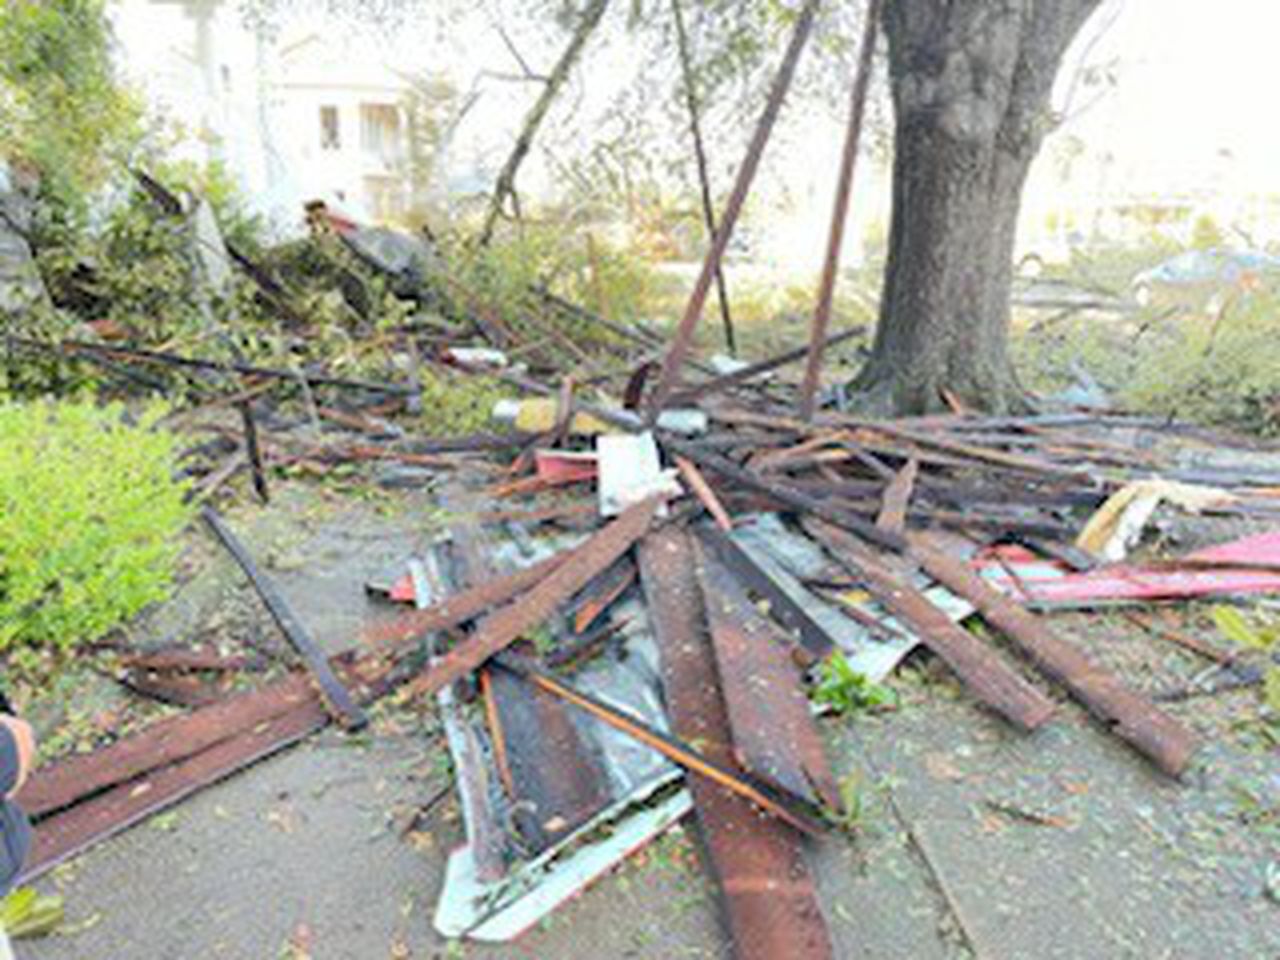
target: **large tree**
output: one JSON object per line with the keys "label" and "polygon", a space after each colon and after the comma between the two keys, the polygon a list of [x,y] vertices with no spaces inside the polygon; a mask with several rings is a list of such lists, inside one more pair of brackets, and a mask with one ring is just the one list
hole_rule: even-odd
{"label": "large tree", "polygon": [[1026,175],[1052,122],[1050,103],[1054,80],[1068,46],[1100,0],[887,0],[884,15],[894,116],[893,204],[888,256],[879,321],[871,357],[855,382],[870,411],[910,415],[940,409],[946,391],[965,404],[994,412],[1016,409],[1025,403],[1006,354],[1016,227]]}
{"label": "large tree", "polygon": [[[941,409],[946,394],[970,406],[999,412],[1026,404],[1007,356],[1013,256],[1022,191],[1031,164],[1055,120],[1050,103],[1054,82],[1067,49],[1101,0],[884,0],[883,23],[889,50],[889,84],[894,115],[893,210],[879,321],[871,356],[854,384],[869,412],[908,414]],[[709,147],[718,159],[737,158],[742,127],[755,119],[797,0],[690,0],[685,6],[698,55],[695,67],[705,107]],[[683,100],[661,96],[677,87],[674,21],[666,0],[630,0],[625,29],[649,39],[633,65],[637,77],[612,108],[631,144],[600,149],[615,125],[595,119],[595,128],[570,123],[560,145],[570,157],[560,168],[594,190],[611,183],[609,161],[639,153],[648,160],[688,154],[677,131],[683,124]],[[790,96],[809,109],[833,91],[832,104],[842,103],[865,0],[828,0],[822,7],[815,40]],[[552,18],[571,32],[561,60],[565,76],[584,53],[588,36],[601,42],[609,30],[600,22],[608,0],[526,0],[507,9],[532,24]],[[552,100],[565,84],[549,83],[536,101],[496,189],[486,236]],[[447,8],[440,0],[379,0],[377,7]],[[262,5],[300,4],[302,0],[241,0]],[[327,5],[365,8],[353,0],[325,0]],[[654,108],[669,99],[673,113]]]}

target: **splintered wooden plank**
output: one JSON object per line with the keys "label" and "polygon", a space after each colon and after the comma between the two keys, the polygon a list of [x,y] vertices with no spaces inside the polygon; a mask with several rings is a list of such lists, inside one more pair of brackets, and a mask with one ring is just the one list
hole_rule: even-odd
{"label": "splintered wooden plank", "polygon": [[839,809],[839,793],[814,722],[799,671],[789,656],[787,638],[755,609],[746,593],[720,561],[704,550],[700,550],[698,571],[736,759],[746,769],[806,802]]}
{"label": "splintered wooden plank", "polygon": [[881,508],[876,520],[876,525],[879,529],[900,535],[905,532],[908,510],[919,469],[919,458],[912,457],[894,477],[885,488],[882,498]]}
{"label": "splintered wooden plank", "polygon": [[[689,776],[698,822],[720,891],[737,956],[769,960],[830,960],[834,953],[798,835],[779,819],[762,816],[750,801],[699,775]],[[670,721],[676,735],[701,745],[704,752],[721,764],[735,768],[730,743],[729,724],[719,686],[696,574],[693,545],[685,531],[667,527],[646,538],[640,548],[641,575],[661,653],[661,672]]]}

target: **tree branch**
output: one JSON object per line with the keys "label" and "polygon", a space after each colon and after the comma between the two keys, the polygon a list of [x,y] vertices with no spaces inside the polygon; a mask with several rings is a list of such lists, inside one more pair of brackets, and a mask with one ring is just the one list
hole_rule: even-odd
{"label": "tree branch", "polygon": [[490,241],[506,200],[514,195],[516,174],[530,150],[539,129],[552,104],[564,86],[587,41],[600,22],[609,4],[609,0],[590,0],[569,42],[548,78],[539,97],[525,118],[522,129],[504,166],[498,177],[480,235],[480,246],[486,246]]}

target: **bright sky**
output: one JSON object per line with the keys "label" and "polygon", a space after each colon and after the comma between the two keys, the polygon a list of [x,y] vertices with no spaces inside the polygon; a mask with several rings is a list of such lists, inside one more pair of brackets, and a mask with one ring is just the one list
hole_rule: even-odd
{"label": "bright sky", "polygon": [[[1209,187],[1206,178],[1216,176],[1230,189],[1280,193],[1280,129],[1266,100],[1280,85],[1280,2],[1265,0],[1120,0],[1118,17],[1092,51],[1091,61],[1119,60],[1118,87],[1068,129],[1095,151],[1109,150],[1117,157],[1117,167],[1149,180],[1151,189],[1186,184],[1187,180]],[[1113,0],[1096,16],[1101,24],[1116,7]]]}
{"label": "bright sky", "polygon": [[[1065,64],[1059,91],[1067,86],[1084,47],[1090,64],[1115,63],[1116,86],[1050,138],[1030,186],[1032,204],[1049,200],[1059,188],[1051,174],[1054,156],[1068,136],[1082,140],[1085,157],[1075,191],[1100,189],[1098,160],[1110,154],[1108,192],[1135,195],[1212,190],[1233,194],[1280,193],[1280,129],[1264,97],[1280,87],[1280,0],[1106,0]],[[453,36],[466,36],[467,42],[446,50],[436,36],[417,36],[408,28],[389,43],[351,48],[349,62],[361,69],[379,64],[410,69],[438,68],[454,75],[459,89],[468,90],[480,68],[514,72],[514,64],[480,5],[453,28]],[[805,133],[790,137],[790,150],[780,144],[767,159],[771,176],[788,181],[786,192],[806,210],[796,210],[793,237],[812,237],[820,246],[840,136],[837,120],[810,115],[798,121],[793,112],[790,122]],[[463,162],[473,163],[477,152],[496,165],[536,87],[484,81],[484,94],[467,120],[474,139]],[[140,64],[184,42],[174,31],[183,21],[173,8],[151,7],[140,23],[135,12],[124,39],[131,58]],[[621,82],[628,59],[615,50],[590,62],[590,81],[577,88],[588,101],[604,98],[612,74]],[[882,217],[885,197],[861,195],[854,203],[861,216]],[[884,189],[864,163],[861,188],[883,195]],[[535,66],[544,66],[556,51],[525,49]],[[723,145],[718,159],[730,167],[742,145]],[[498,10],[519,0],[487,0],[487,9]],[[1090,102],[1096,90],[1080,89],[1075,104]],[[134,11],[148,9],[144,0],[124,0]],[[529,169],[525,186],[537,184],[538,171]],[[609,69],[609,59],[621,61],[617,71]],[[811,251],[797,248],[798,256],[808,259]]]}

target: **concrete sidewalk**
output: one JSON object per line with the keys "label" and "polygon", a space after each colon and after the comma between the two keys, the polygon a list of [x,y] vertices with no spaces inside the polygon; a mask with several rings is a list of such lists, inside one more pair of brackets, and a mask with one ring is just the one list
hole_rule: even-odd
{"label": "concrete sidewalk", "polygon": [[[855,838],[836,832],[810,852],[839,958],[879,958],[1211,958],[1280,956],[1280,905],[1266,896],[1266,869],[1280,862],[1280,757],[1248,748],[1231,732],[1231,719],[1250,707],[1251,691],[1177,708],[1210,739],[1203,763],[1183,785],[1171,784],[1070,706],[1045,731],[1020,737],[978,708],[935,668],[899,679],[905,702],[896,713],[826,722],[836,773],[857,776],[862,807]],[[67,933],[16,947],[21,960],[200,960],[204,958],[352,960],[473,957],[580,960],[730,956],[691,830],[678,828],[512,945],[445,944],[430,925],[448,851],[462,839],[452,794],[406,832],[416,809],[449,784],[448,764],[431,709],[380,705],[371,731],[353,738],[331,730],[102,845],[41,884],[67,897]],[[372,609],[361,583],[410,551],[430,527],[426,498],[390,512],[289,487],[270,511],[233,513],[231,521],[257,553],[270,558],[284,590],[326,650],[349,648]],[[229,562],[214,555],[166,613],[165,637],[180,631],[172,618],[185,609],[194,634],[220,596],[246,593]]]}

